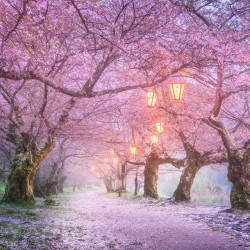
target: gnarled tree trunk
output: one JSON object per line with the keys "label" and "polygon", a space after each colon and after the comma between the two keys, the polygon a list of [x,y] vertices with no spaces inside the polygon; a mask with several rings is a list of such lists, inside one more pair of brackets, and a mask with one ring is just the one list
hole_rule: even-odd
{"label": "gnarled tree trunk", "polygon": [[228,131],[221,120],[215,117],[211,116],[205,120],[206,123],[216,129],[220,135],[223,143],[227,151],[228,158],[229,162],[228,173],[228,179],[232,182],[233,186],[231,191],[230,198],[232,209],[250,210],[250,140],[247,141],[242,149],[237,149],[236,145],[234,145],[233,141]]}
{"label": "gnarled tree trunk", "polygon": [[231,155],[229,159],[228,176],[228,178],[233,184],[230,197],[231,203],[233,209],[237,209],[250,210],[250,140],[241,151],[238,151]]}
{"label": "gnarled tree trunk", "polygon": [[54,147],[54,142],[50,140],[46,143],[44,147],[39,151],[36,144],[33,139],[32,136],[26,133],[22,133],[22,138],[20,138],[16,148],[15,155],[11,163],[11,172],[9,177],[7,183],[3,200],[6,201],[34,201],[33,188],[33,179],[37,169],[38,169],[39,165],[42,161],[49,153]]}
{"label": "gnarled tree trunk", "polygon": [[178,185],[171,200],[178,202],[189,202],[191,198],[190,194],[194,179],[197,173],[200,169],[201,167],[214,163],[219,163],[225,161],[225,157],[224,154],[219,154],[213,155],[213,152],[205,152],[201,153],[195,149],[195,148],[187,139],[183,132],[180,129],[179,134],[180,138],[184,147],[186,153],[185,168],[180,178],[179,184]]}
{"label": "gnarled tree trunk", "polygon": [[144,196],[149,197],[156,199],[158,199],[159,198],[157,190],[158,172],[159,163],[158,162],[158,154],[153,150],[148,156],[146,160],[146,163],[144,173]]}
{"label": "gnarled tree trunk", "polygon": [[191,198],[190,193],[193,182],[196,175],[199,170],[202,166],[203,165],[199,164],[195,159],[193,161],[189,161],[182,174],[180,178],[180,180],[176,190],[175,191],[173,196],[171,199],[177,202],[189,202]]}
{"label": "gnarled tree trunk", "polygon": [[216,93],[214,104],[209,117],[207,119],[203,119],[204,122],[214,129],[217,130],[227,151],[229,161],[228,174],[228,178],[232,183],[233,185],[230,196],[232,209],[250,210],[250,141],[249,138],[242,150],[238,149],[233,140],[229,130],[225,125],[223,121],[219,116],[223,102],[225,99],[223,88],[225,61],[224,62],[221,57],[218,61],[217,72],[217,81],[215,89]]}

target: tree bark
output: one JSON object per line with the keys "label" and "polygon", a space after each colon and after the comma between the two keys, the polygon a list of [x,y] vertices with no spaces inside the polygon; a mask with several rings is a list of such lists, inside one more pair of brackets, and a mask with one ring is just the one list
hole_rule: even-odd
{"label": "tree bark", "polygon": [[134,196],[138,195],[138,168],[136,171],[135,180],[134,178],[135,187],[134,192]]}
{"label": "tree bark", "polygon": [[54,142],[50,140],[46,143],[44,147],[39,151],[36,144],[33,139],[32,136],[26,133],[23,133],[16,147],[15,153],[15,157],[13,159],[11,163],[11,172],[8,179],[3,200],[6,201],[34,201],[33,188],[33,179],[37,169],[39,168],[39,165],[55,146]]}
{"label": "tree bark", "polygon": [[45,188],[45,192],[46,196],[49,196],[53,194],[56,194],[56,190],[55,187],[57,184],[57,179],[56,181],[55,177],[58,167],[57,163],[55,162],[56,163],[52,163],[54,164],[50,166],[51,170],[48,178],[46,181]]}
{"label": "tree bark", "polygon": [[229,159],[228,175],[228,179],[233,183],[233,186],[231,192],[230,197],[232,208],[233,209],[237,209],[250,210],[250,141],[245,144],[245,147],[240,151],[236,151],[233,155],[232,153]]}
{"label": "tree bark", "polygon": [[180,178],[180,180],[176,190],[175,191],[173,196],[171,199],[176,202],[189,202],[191,198],[190,191],[195,177],[197,173],[202,166],[202,165],[197,163],[196,160],[192,160],[194,161],[190,161],[185,168]]}
{"label": "tree bark", "polygon": [[152,198],[157,199],[159,198],[157,190],[158,172],[159,163],[158,162],[158,154],[153,150],[148,156],[146,160],[146,163],[144,173],[144,196]]}
{"label": "tree bark", "polygon": [[111,193],[115,191],[114,190],[112,179],[110,176],[104,176],[103,178],[104,184],[106,188],[107,192]]}
{"label": "tree bark", "polygon": [[229,162],[228,173],[228,178],[230,182],[232,182],[233,186],[231,191],[230,198],[232,209],[250,210],[250,140],[247,141],[244,146],[243,149],[239,149],[234,145],[233,141],[229,132],[226,128],[221,120],[215,117],[211,116],[209,118],[204,120],[207,124],[217,130],[227,151],[228,158]]}
{"label": "tree bark", "polygon": [[217,76],[216,91],[216,95],[214,105],[209,117],[207,119],[203,119],[204,122],[218,132],[227,151],[228,158],[229,162],[228,173],[228,178],[232,183],[233,185],[230,196],[232,209],[250,210],[250,140],[247,141],[243,149],[243,150],[238,149],[233,140],[229,130],[226,127],[222,119],[220,119],[219,115],[225,96],[222,95],[223,80],[224,74],[224,61],[218,60]]}
{"label": "tree bark", "polygon": [[40,173],[39,168],[36,172],[35,177],[33,182],[34,196],[36,197],[45,198],[46,195],[45,194],[44,190],[43,190],[40,178]]}
{"label": "tree bark", "polygon": [[[188,202],[192,199],[191,198],[190,194],[192,185],[196,175],[202,166],[212,163],[212,160],[209,160],[209,156],[210,157],[212,153],[210,152],[201,153],[197,151],[194,147],[187,139],[184,133],[180,130],[178,133],[186,153],[185,168],[180,178],[180,180],[176,190],[175,191],[172,198],[170,199],[176,202]],[[220,160],[224,158],[219,158],[218,161],[222,161]]]}
{"label": "tree bark", "polygon": [[63,193],[64,192],[63,189],[63,185],[67,178],[67,176],[61,176],[61,177],[58,183],[58,191],[59,193]]}

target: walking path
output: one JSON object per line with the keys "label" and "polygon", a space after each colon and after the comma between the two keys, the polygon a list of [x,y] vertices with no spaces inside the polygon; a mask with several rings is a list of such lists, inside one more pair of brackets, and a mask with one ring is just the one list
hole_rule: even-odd
{"label": "walking path", "polygon": [[67,213],[60,213],[55,215],[56,219],[54,223],[58,226],[62,223],[64,228],[72,227],[72,237],[66,233],[62,239],[67,239],[67,243],[77,249],[151,249],[149,250],[158,249],[218,249],[241,249],[237,241],[226,234],[218,231],[213,231],[205,224],[190,221],[179,213],[175,215],[175,206],[171,206],[166,209],[165,207],[149,206],[137,202],[133,202],[123,199],[107,197],[102,194],[93,192],[81,193],[75,194],[65,203],[64,207],[68,209]]}
{"label": "walking path", "polygon": [[[217,231],[213,231],[204,223],[190,220],[184,213],[180,213],[180,206],[171,205],[163,206],[157,206],[149,202],[145,199],[129,199],[119,198],[96,191],[67,194],[61,205],[57,207],[45,208],[38,208],[34,209],[34,213],[38,215],[38,218],[17,217],[11,219],[7,216],[0,216],[0,228],[2,223],[16,225],[16,232],[12,242],[8,248],[1,248],[6,242],[3,237],[8,231],[0,231],[0,249],[87,249],[122,249],[126,250],[145,249],[157,249],[162,250],[181,249],[186,250],[190,249],[213,250],[217,249],[234,250],[247,249],[235,238],[225,233]],[[22,227],[22,238],[18,240],[16,235],[20,235],[21,225]]]}

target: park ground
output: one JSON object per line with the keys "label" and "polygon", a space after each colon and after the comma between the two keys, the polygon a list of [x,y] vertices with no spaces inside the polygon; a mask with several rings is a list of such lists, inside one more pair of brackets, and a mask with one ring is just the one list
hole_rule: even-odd
{"label": "park ground", "polygon": [[171,204],[164,200],[155,201],[140,197],[135,198],[128,194],[123,198],[118,198],[116,194],[107,194],[102,190],[83,190],[75,193],[69,192],[54,198],[55,202],[49,199],[45,200],[39,199],[36,204],[0,204],[0,249],[61,249],[123,249],[127,250],[140,249],[200,249],[204,250],[209,249],[236,249],[250,249],[250,214],[245,214],[232,215],[227,213],[220,213],[222,207],[200,205],[196,204],[186,205],[182,204],[176,205]]}

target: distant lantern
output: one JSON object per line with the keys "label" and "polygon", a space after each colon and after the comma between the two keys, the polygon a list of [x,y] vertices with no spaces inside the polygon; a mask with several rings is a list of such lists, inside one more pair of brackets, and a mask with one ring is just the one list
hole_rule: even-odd
{"label": "distant lantern", "polygon": [[157,144],[158,140],[158,135],[156,134],[151,135],[150,137],[152,144]]}
{"label": "distant lantern", "polygon": [[157,122],[156,125],[156,129],[158,133],[162,133],[164,130],[164,122]]}
{"label": "distant lantern", "polygon": [[170,88],[172,96],[174,100],[181,100],[182,98],[185,86],[185,83],[172,83],[171,85],[170,83]]}
{"label": "distant lantern", "polygon": [[104,162],[107,163],[109,162],[109,159],[108,158],[104,158]]}
{"label": "distant lantern", "polygon": [[135,156],[136,152],[137,149],[135,145],[131,144],[130,147],[130,151],[133,156],[134,154]]}
{"label": "distant lantern", "polygon": [[156,103],[157,97],[155,92],[151,91],[149,92],[147,92],[147,103],[148,107],[154,107]]}
{"label": "distant lantern", "polygon": [[118,163],[118,159],[119,158],[115,157],[113,159],[114,164],[117,164]]}

